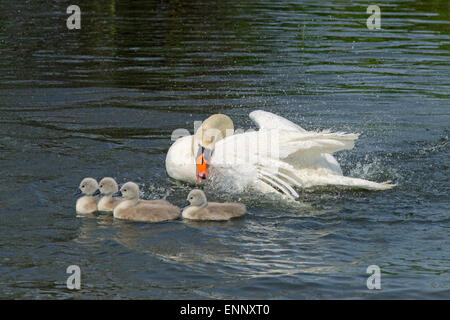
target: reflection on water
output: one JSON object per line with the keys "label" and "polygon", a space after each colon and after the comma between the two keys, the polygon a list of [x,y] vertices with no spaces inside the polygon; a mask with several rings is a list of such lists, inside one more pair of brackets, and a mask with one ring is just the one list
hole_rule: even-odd
{"label": "reflection on water", "polygon": [[[66,3],[40,0],[29,2],[0,2],[0,164],[2,168],[0,242],[0,298],[163,298],[449,298],[448,202],[449,160],[448,130],[449,54],[448,1],[390,1],[381,5],[381,31],[367,30],[366,2],[307,1],[270,3],[257,0],[243,2],[161,1],[77,1],[82,11],[82,30],[66,30]],[[388,192],[369,192],[330,187],[300,190],[299,203],[282,201],[275,196],[262,197],[248,193],[227,193],[213,184],[206,187],[209,201],[242,201],[249,208],[248,216],[227,222],[178,221],[155,224],[136,223],[114,220],[110,214],[75,215],[73,193],[82,178],[112,176],[121,184],[131,179],[141,185],[144,198],[154,199],[168,195],[168,201],[181,205],[191,187],[167,177],[164,163],[173,130],[181,127],[193,131],[193,122],[216,112],[228,113],[237,128],[254,128],[247,114],[258,108],[282,115],[310,130],[328,129],[362,133],[354,149],[336,154],[345,174],[375,181],[393,180],[399,187]],[[75,292],[65,289],[66,268],[75,263],[82,269],[82,290]],[[366,266],[378,264],[382,271],[382,290],[375,292],[366,289]]]}

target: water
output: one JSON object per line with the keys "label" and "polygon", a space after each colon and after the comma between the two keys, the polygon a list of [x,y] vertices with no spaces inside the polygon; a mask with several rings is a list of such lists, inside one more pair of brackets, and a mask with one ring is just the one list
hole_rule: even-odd
{"label": "water", "polygon": [[[92,298],[153,299],[256,298],[294,299],[305,298],[450,298],[449,209],[449,45],[450,35],[448,1],[383,1],[381,31],[366,29],[368,1],[304,1],[300,2],[236,1],[76,1],[82,11],[81,31],[66,29],[67,1],[0,1],[0,165],[1,169],[0,200],[0,299]],[[105,214],[77,217],[73,194],[82,178],[114,176],[120,184],[131,179],[140,184],[147,199],[167,196],[172,203],[182,204],[190,187],[167,177],[164,162],[173,129],[179,128],[193,129],[193,123],[219,111],[230,115],[238,129],[253,127],[247,113],[259,108],[284,116],[309,130],[326,129],[362,133],[353,150],[336,154],[345,174],[377,181],[393,180],[399,187],[381,193],[332,187],[300,190],[301,207],[250,194],[221,194],[212,188],[207,194],[211,200],[240,200],[250,208],[248,217],[224,223],[177,222],[150,224],[118,221]],[[66,289],[66,267],[76,264],[82,269],[81,291]],[[382,290],[368,290],[366,269],[370,265],[380,265]]]}

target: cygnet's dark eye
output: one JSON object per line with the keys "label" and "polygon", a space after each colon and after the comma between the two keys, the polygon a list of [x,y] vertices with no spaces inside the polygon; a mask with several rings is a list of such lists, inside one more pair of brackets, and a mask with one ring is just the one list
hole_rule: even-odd
{"label": "cygnet's dark eye", "polygon": [[81,188],[85,188],[85,185],[82,185]]}
{"label": "cygnet's dark eye", "polygon": [[100,185],[100,188],[103,188],[103,185]]}
{"label": "cygnet's dark eye", "polygon": [[125,192],[128,190],[126,189],[122,190]]}
{"label": "cygnet's dark eye", "polygon": [[193,198],[193,196],[191,196],[190,199],[191,201]]}

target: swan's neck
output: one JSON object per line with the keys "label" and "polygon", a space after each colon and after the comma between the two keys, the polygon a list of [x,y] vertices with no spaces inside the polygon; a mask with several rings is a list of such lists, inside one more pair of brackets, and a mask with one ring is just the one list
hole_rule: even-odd
{"label": "swan's neck", "polygon": [[204,120],[199,128],[195,131],[194,138],[195,141],[202,144],[202,146],[213,149],[216,142],[234,134],[234,126],[232,120],[228,116],[221,114],[216,114],[211,116]]}

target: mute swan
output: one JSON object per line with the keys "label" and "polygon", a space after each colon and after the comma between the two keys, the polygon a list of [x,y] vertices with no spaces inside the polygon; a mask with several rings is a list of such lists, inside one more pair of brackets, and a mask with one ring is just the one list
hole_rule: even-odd
{"label": "mute swan", "polygon": [[194,220],[207,220],[222,221],[241,216],[246,213],[246,209],[245,205],[238,203],[212,203],[208,202],[205,194],[202,190],[194,189],[189,193],[186,201],[182,208],[184,208],[182,212],[183,218]]}
{"label": "mute swan", "polygon": [[81,182],[77,191],[76,194],[77,195],[83,194],[84,195],[77,200],[76,205],[76,212],[83,214],[88,214],[97,211],[98,197],[94,195],[94,194],[98,188],[98,184],[96,180],[92,178],[84,178]]}
{"label": "mute swan", "polygon": [[113,214],[115,218],[143,222],[158,222],[178,219],[180,216],[180,209],[166,201],[163,203],[152,203],[148,201],[139,200],[139,188],[137,184],[133,182],[127,182],[121,187],[120,191],[112,196],[123,196],[123,201],[114,209]]}
{"label": "mute swan", "polygon": [[102,194],[103,196],[99,201],[97,206],[99,211],[112,212],[117,205],[123,201],[119,198],[112,197],[113,194],[119,191],[118,185],[114,179],[109,177],[104,177],[99,183],[99,187],[93,195],[98,195]]}
{"label": "mute swan", "polygon": [[374,182],[362,179],[343,176],[340,166],[331,153],[352,148],[359,134],[327,131],[317,132],[307,131],[291,121],[269,112],[258,110],[250,113],[249,116],[258,127],[259,131],[235,132],[231,119],[225,115],[217,114],[205,120],[194,135],[185,136],[175,141],[169,149],[166,158],[166,170],[169,176],[175,179],[194,184],[199,181],[210,179],[216,179],[237,191],[252,188],[264,193],[273,192],[283,194],[293,200],[299,196],[294,188],[305,188],[321,185],[338,185],[373,190],[383,190],[393,188],[394,184]]}

